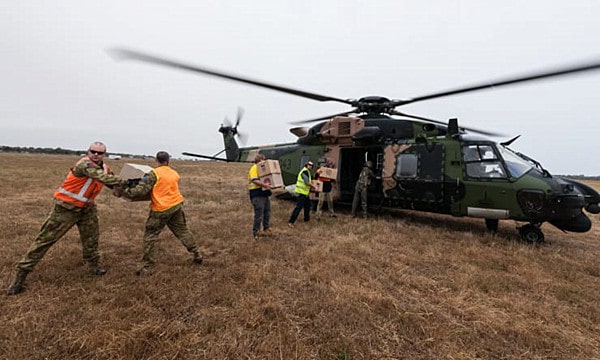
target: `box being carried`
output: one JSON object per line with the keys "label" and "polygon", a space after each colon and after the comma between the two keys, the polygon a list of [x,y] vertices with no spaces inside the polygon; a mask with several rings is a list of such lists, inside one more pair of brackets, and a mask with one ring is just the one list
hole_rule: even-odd
{"label": "box being carried", "polygon": [[276,188],[283,187],[284,185],[282,177],[280,173],[272,173],[274,174],[263,175],[265,176],[260,176],[260,180],[266,184],[270,185],[271,188]]}
{"label": "box being carried", "polygon": [[316,192],[322,192],[323,190],[323,182],[318,180],[313,180],[312,182],[316,187],[315,193]]}
{"label": "box being carried", "polygon": [[280,163],[276,160],[266,160],[259,162],[257,165],[258,173],[259,177],[261,177],[272,174],[281,174]]}
{"label": "box being carried", "polygon": [[334,180],[337,180],[337,169],[325,167],[322,167],[319,169],[320,173],[320,177],[326,178]]}
{"label": "box being carried", "polygon": [[309,195],[309,199],[312,200],[318,200],[318,194],[323,191],[323,182],[318,180],[312,180],[312,184],[316,186],[316,190],[311,189]]}
{"label": "box being carried", "polygon": [[[149,166],[139,164],[125,163],[120,173],[120,177],[126,180],[130,180],[130,183],[135,183],[141,179],[146,173],[150,172],[153,168]],[[146,194],[148,195],[138,198],[130,198],[122,197],[125,199],[131,201],[146,201],[150,200],[150,194]]]}
{"label": "box being carried", "polygon": [[141,179],[146,173],[150,172],[153,168],[149,166],[145,165],[128,163],[125,163],[120,173],[120,177],[127,180]]}

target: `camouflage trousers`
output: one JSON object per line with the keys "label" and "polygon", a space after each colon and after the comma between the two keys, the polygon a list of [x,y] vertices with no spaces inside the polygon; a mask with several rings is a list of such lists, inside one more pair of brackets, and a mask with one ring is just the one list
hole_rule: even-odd
{"label": "camouflage trousers", "polygon": [[368,201],[368,194],[367,187],[360,186],[357,184],[354,195],[352,204],[352,208],[351,212],[352,216],[356,216],[359,204],[359,202],[362,209],[363,216],[367,217]]}
{"label": "camouflage trousers", "polygon": [[177,239],[179,239],[186,248],[188,252],[193,253],[198,251],[195,239],[187,227],[185,213],[181,204],[162,212],[150,211],[149,216],[146,222],[143,240],[143,253],[142,262],[144,267],[151,267],[155,264],[154,253],[155,242],[158,236],[165,226],[170,229]]}
{"label": "camouflage trousers", "polygon": [[53,245],[65,235],[75,224],[78,228],[82,245],[83,260],[91,264],[97,264],[99,259],[98,245],[99,235],[99,227],[96,206],[85,208],[68,209],[56,203],[42,226],[40,232],[26,253],[17,264],[17,269],[28,271],[32,271],[35,266],[43,257],[50,248]]}

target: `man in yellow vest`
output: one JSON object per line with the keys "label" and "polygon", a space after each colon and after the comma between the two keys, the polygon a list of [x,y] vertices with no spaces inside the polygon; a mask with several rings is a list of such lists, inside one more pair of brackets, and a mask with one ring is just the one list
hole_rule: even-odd
{"label": "man in yellow vest", "polygon": [[194,238],[187,226],[183,205],[184,198],[179,191],[178,185],[180,178],[179,174],[169,166],[170,156],[166,151],[159,151],[156,156],[157,167],[148,172],[136,186],[123,189],[122,195],[129,198],[138,198],[150,193],[151,199],[149,215],[146,222],[143,240],[143,248],[142,267],[136,271],[136,276],[153,274],[155,261],[154,256],[154,248],[155,242],[162,229],[167,226],[193,256],[193,263],[199,264],[203,262]]}
{"label": "man in yellow vest", "polygon": [[253,232],[253,238],[258,241],[259,237],[259,233],[262,225],[264,234],[268,236],[272,234],[270,227],[270,222],[271,202],[270,204],[271,189],[270,185],[260,180],[257,164],[266,159],[263,154],[257,154],[254,160],[254,163],[250,169],[248,174],[249,194],[254,211]]}
{"label": "man in yellow vest", "polygon": [[311,203],[309,197],[311,189],[316,190],[316,186],[312,182],[312,177],[311,172],[314,165],[313,165],[312,161],[308,161],[298,174],[295,192],[297,195],[297,202],[288,222],[288,227],[294,227],[294,224],[301,210],[304,209],[304,222],[308,222],[310,219],[310,215]]}
{"label": "man in yellow vest", "polygon": [[108,166],[103,160],[106,154],[106,146],[100,142],[94,142],[89,146],[87,155],[79,160],[69,172],[64,182],[54,193],[54,207],[45,221],[38,235],[27,252],[17,264],[17,274],[7,291],[7,295],[13,295],[23,292],[25,279],[50,248],[59,240],[76,224],[79,231],[83,252],[83,260],[88,263],[91,274],[101,276],[108,271],[99,265],[99,253],[98,249],[99,229],[97,211],[94,200],[105,184],[110,187],[126,184],[121,178],[112,174]]}

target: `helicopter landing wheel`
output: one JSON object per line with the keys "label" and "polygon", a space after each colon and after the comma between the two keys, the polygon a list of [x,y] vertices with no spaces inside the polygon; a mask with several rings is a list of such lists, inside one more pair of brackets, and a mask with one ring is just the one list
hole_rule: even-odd
{"label": "helicopter landing wheel", "polygon": [[533,224],[528,224],[519,228],[519,234],[524,241],[531,243],[540,243],[544,242],[544,236],[543,232],[538,228],[540,227]]}
{"label": "helicopter landing wheel", "polygon": [[487,219],[486,217],[485,221],[486,227],[489,232],[497,232],[498,228],[499,220],[497,219]]}

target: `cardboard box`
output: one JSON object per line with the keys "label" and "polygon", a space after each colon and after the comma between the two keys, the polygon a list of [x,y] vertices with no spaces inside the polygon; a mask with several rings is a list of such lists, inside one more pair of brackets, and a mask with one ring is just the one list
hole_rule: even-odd
{"label": "cardboard box", "polygon": [[[142,178],[146,173],[150,172],[153,168],[149,166],[139,164],[125,163],[120,173],[120,177],[127,180],[138,180]],[[148,201],[152,199],[149,192],[147,195],[136,198],[128,198],[124,196],[122,198],[128,201]]]}
{"label": "cardboard box", "polygon": [[317,189],[314,191],[318,192],[322,192],[323,190],[323,182],[318,180],[314,180],[312,181],[313,185],[315,185]]}
{"label": "cardboard box", "polygon": [[337,180],[337,169],[325,167],[321,167],[320,170],[320,174],[319,176],[324,178],[328,178],[333,180]]}
{"label": "cardboard box", "polygon": [[120,176],[121,178],[129,180],[132,179],[139,179],[143,177],[146,173],[150,172],[153,168],[149,166],[145,165],[128,163],[125,163],[121,171]]}
{"label": "cardboard box", "polygon": [[259,177],[266,176],[272,174],[281,174],[280,163],[276,160],[266,160],[262,161],[257,164],[258,173]]}
{"label": "cardboard box", "polygon": [[269,174],[264,176],[260,176],[260,180],[267,184],[271,186],[271,188],[279,188],[284,186],[283,180],[282,177],[280,173],[272,173],[274,174]]}

